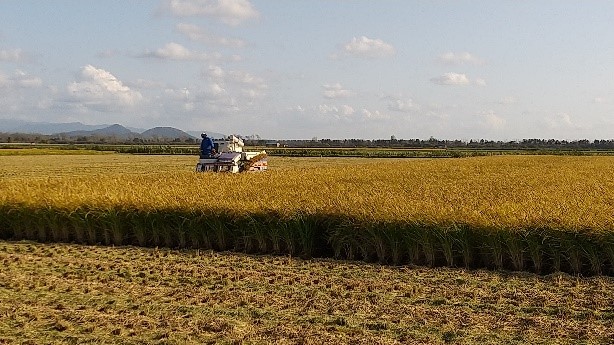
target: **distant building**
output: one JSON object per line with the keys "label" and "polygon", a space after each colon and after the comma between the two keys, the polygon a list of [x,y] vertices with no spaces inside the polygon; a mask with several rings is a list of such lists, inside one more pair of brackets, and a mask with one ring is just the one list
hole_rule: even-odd
{"label": "distant building", "polygon": [[266,147],[280,147],[280,143],[276,141],[267,141],[265,144]]}

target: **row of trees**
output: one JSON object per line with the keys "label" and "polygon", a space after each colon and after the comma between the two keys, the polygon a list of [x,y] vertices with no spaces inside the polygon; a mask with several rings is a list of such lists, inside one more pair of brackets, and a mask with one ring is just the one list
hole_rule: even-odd
{"label": "row of trees", "polygon": [[526,139],[515,141],[472,140],[468,141],[456,140],[442,140],[431,137],[427,140],[415,139],[396,139],[393,135],[390,140],[384,139],[371,140],[357,139],[326,139],[296,140],[284,140],[280,141],[281,146],[286,147],[292,147],[311,148],[320,147],[343,148],[423,148],[494,149],[582,149],[614,149],[614,139],[604,140],[573,140],[573,141],[550,139]]}
{"label": "row of trees", "polygon": [[171,138],[163,137],[141,138],[126,138],[114,136],[77,136],[55,135],[49,135],[22,133],[0,133],[0,143],[26,143],[49,144],[127,144],[187,144],[192,145],[198,144],[199,139],[191,138]]}
{"label": "row of trees", "polygon": [[[574,150],[605,149],[610,150],[614,149],[614,139],[604,140],[575,140],[571,141],[551,139],[526,139],[515,141],[471,140],[467,141],[459,140],[441,140],[432,137],[426,140],[418,139],[397,139],[394,135],[389,139],[368,140],[364,139],[320,139],[314,138],[307,140],[285,140],[273,141],[251,136],[244,139],[247,146],[264,146],[274,143],[281,147],[298,148],[390,148],[427,148],[488,149],[563,149]],[[201,139],[189,138],[167,138],[163,137],[145,138],[125,138],[113,136],[77,136],[73,137],[67,136],[20,133],[0,133],[0,143],[27,143],[50,144],[123,144],[127,145],[142,144],[172,144],[195,145],[199,143]]]}

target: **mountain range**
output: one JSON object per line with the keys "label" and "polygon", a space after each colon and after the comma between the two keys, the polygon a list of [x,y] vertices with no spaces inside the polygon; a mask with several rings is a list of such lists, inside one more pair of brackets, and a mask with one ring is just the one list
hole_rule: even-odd
{"label": "mountain range", "polygon": [[[140,128],[126,127],[119,124],[107,125],[87,125],[79,122],[61,123],[33,122],[18,120],[4,119],[0,119],[0,132],[13,133],[21,133],[51,135],[61,135],[70,137],[87,136],[106,136],[127,139],[139,138],[144,139],[172,139],[179,138],[183,139],[194,138],[199,138],[201,131],[192,131],[186,132],[176,128],[170,127],[157,127],[145,130]],[[215,138],[225,137],[224,134],[209,131],[205,131],[209,136]]]}

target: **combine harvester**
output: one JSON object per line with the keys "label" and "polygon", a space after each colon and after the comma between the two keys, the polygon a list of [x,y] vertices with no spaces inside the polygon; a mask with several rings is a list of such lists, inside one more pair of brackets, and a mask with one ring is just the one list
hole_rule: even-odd
{"label": "combine harvester", "polygon": [[214,150],[212,154],[208,156],[201,156],[196,166],[196,171],[201,172],[228,172],[232,173],[256,171],[265,171],[268,167],[266,151],[254,152],[243,152],[244,143],[242,139],[233,135],[231,135],[223,139],[214,139]]}

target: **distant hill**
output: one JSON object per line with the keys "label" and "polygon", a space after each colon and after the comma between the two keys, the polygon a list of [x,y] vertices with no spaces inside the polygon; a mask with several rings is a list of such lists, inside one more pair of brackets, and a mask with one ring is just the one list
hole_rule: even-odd
{"label": "distant hill", "polygon": [[188,133],[173,127],[157,127],[143,131],[142,133],[138,133],[118,124],[113,125],[100,129],[89,131],[77,131],[61,133],[57,134],[70,137],[114,137],[118,139],[129,140],[136,138],[147,140],[161,140],[163,141],[176,139],[178,138],[182,140],[197,138]]}
{"label": "distant hill", "polygon": [[[0,132],[11,133],[37,134],[48,135],[58,135],[70,137],[89,137],[91,136],[102,137],[106,136],[124,140],[130,140],[136,138],[148,140],[149,139],[174,139],[178,138],[183,139],[200,139],[201,131],[185,131],[172,127],[165,127],[161,126],[145,130],[140,128],[128,127],[118,124],[87,125],[80,122],[58,123],[34,122],[12,119],[0,119]],[[205,130],[204,132],[213,138],[222,138],[227,136],[221,133]]]}
{"label": "distant hill", "polygon": [[91,131],[91,135],[102,136],[114,136],[118,137],[129,138],[138,137],[139,134],[132,131],[123,126],[118,124],[115,124],[108,127]]}
{"label": "distant hill", "polygon": [[140,134],[132,131],[118,124],[114,124],[103,128],[92,130],[84,130],[64,132],[60,133],[55,133],[62,135],[70,137],[74,137],[83,136],[112,137],[124,139],[129,139],[137,137],[140,137]]}
{"label": "distant hill", "polygon": [[195,137],[181,130],[171,127],[156,127],[145,131],[141,133],[141,138],[146,139],[166,138],[171,139],[179,138],[182,139],[195,138]]}
{"label": "distant hill", "polygon": [[49,135],[62,132],[83,131],[89,131],[101,129],[109,126],[108,124],[98,125],[86,125],[80,122],[60,123],[34,122],[29,122],[20,120],[0,119],[0,132],[31,133]]}

